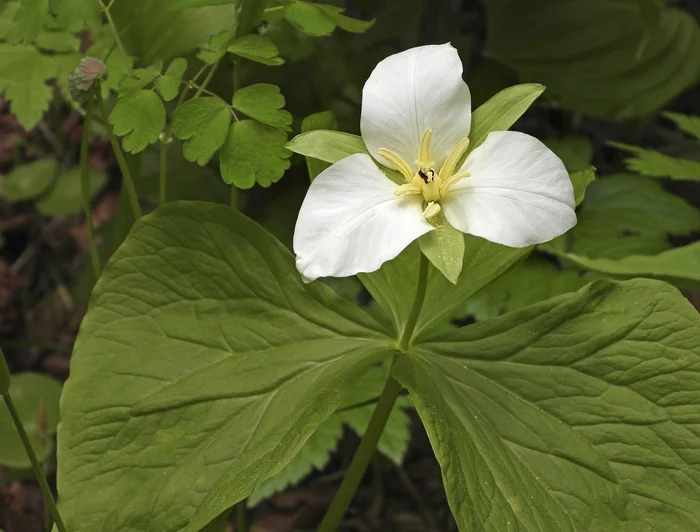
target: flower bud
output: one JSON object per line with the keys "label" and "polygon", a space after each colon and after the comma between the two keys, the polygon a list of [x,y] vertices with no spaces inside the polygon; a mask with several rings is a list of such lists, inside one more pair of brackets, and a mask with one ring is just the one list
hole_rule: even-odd
{"label": "flower bud", "polygon": [[91,57],[84,57],[80,62],[79,66],[68,75],[68,88],[74,100],[81,103],[85,102],[88,96],[99,83],[107,78],[108,74],[107,69],[104,63],[98,59]]}

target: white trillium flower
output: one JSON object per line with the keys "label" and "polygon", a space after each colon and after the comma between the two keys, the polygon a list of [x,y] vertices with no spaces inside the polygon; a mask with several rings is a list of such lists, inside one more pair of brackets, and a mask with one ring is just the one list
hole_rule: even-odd
{"label": "white trillium flower", "polygon": [[[385,262],[394,258],[414,240],[435,229],[429,220],[442,210],[448,223],[460,231],[511,247],[524,247],[548,241],[564,233],[576,224],[573,187],[562,161],[539,140],[522,132],[491,132],[482,145],[473,150],[460,168],[456,167],[468,147],[471,122],[471,98],[469,89],[462,77],[462,65],[456,50],[449,44],[417,47],[391,56],[378,63],[364,86],[361,117],[361,133],[370,155],[354,154],[334,164],[316,177],[309,189],[301,208],[295,229],[293,245],[298,269],[307,282],[326,276],[342,277],[376,270]],[[398,185],[381,172],[375,160],[401,173],[406,183]]]}

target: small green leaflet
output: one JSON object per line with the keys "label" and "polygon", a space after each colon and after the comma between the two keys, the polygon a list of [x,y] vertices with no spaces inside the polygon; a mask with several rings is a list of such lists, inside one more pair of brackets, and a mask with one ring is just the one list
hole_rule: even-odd
{"label": "small green leaflet", "polygon": [[35,41],[44,28],[45,24],[50,19],[49,8],[49,0],[22,0],[14,16],[12,28],[7,36],[7,41],[14,44],[16,43],[29,44]]}
{"label": "small green leaflet", "polygon": [[179,57],[172,60],[167,69],[166,73],[155,80],[155,87],[158,92],[165,101],[171,101],[178,95],[183,77],[187,69],[188,64],[186,59]]}
{"label": "small green leaflet", "polygon": [[[332,111],[324,111],[307,116],[302,121],[301,128],[302,134],[310,131],[319,130],[338,130],[338,123]],[[330,166],[330,164],[312,157],[305,157],[309,176],[311,181],[323,171]]]}
{"label": "small green leaflet", "polygon": [[201,166],[207,163],[226,140],[232,116],[229,106],[221,98],[207,97],[189,100],[175,110],[173,114],[173,132],[176,137],[184,141],[183,152],[188,161],[196,162]]}
{"label": "small green leaflet", "polygon": [[42,50],[64,53],[73,52],[78,52],[81,43],[79,38],[72,34],[66,32],[54,31],[44,31],[39,34],[35,43],[36,47]]}
{"label": "small green leaflet", "polygon": [[51,11],[56,14],[56,19],[60,27],[75,33],[84,29],[89,29],[100,25],[101,21],[101,15],[100,4],[95,0],[50,0],[51,4]]}
{"label": "small green leaflet", "polygon": [[297,1],[284,6],[283,14],[286,20],[299,30],[311,36],[317,37],[328,36],[335,30],[336,26],[349,32],[363,33],[373,26],[375,20],[367,21],[353,19],[342,14],[344,9],[331,5]]}
{"label": "small green leaflet", "polygon": [[220,168],[222,177],[225,182],[242,189],[251,188],[256,182],[264,187],[268,187],[279,180],[290,165],[289,160],[291,153],[285,146],[287,142],[287,133],[252,120],[235,121],[229,130],[227,138],[220,150]]}
{"label": "small green leaflet", "polygon": [[[82,209],[82,199],[80,177],[80,169],[74,168],[59,176],[52,188],[36,203],[36,208],[41,214],[48,215],[60,215],[76,213]],[[107,177],[103,172],[91,169],[89,175],[90,192],[93,198],[101,190],[106,183]]]}
{"label": "small green leaflet", "polygon": [[596,177],[595,170],[591,168],[587,170],[575,172],[570,172],[569,176],[574,189],[575,199],[575,203],[577,206],[581,204],[585,198],[588,187],[595,181]]}
{"label": "small green leaflet", "polygon": [[0,183],[0,196],[12,201],[20,201],[29,199],[37,196],[43,192],[52,182],[57,166],[57,160],[50,158],[38,160],[30,163],[15,166],[4,178]]}
{"label": "small green leaflet", "polygon": [[242,37],[234,41],[228,48],[228,52],[253,61],[267,65],[276,66],[283,64],[285,60],[279,57],[279,52],[276,45],[268,38],[264,36],[256,34],[251,34]]}
{"label": "small green leaflet", "polygon": [[375,24],[375,19],[367,21],[355,19],[342,14],[346,10],[344,9],[333,5],[325,4],[315,4],[314,5],[317,9],[321,10],[326,17],[338,27],[346,31],[353,33],[363,33],[370,29]]}
{"label": "small green leaflet", "polygon": [[693,116],[670,112],[666,112],[661,114],[676,123],[677,126],[683,131],[699,139],[700,139],[700,116]]}
{"label": "small green leaflet", "polygon": [[285,131],[291,131],[290,126],[293,120],[292,114],[283,109],[285,103],[285,99],[278,86],[270,84],[261,83],[245,87],[239,90],[234,94],[233,101],[233,107],[237,110],[258,121],[273,127],[281,129]]}
{"label": "small green leaflet", "polygon": [[114,134],[124,137],[122,143],[124,150],[133,153],[137,153],[144,150],[148,145],[157,141],[165,126],[166,114],[162,100],[154,91],[142,89],[122,94],[109,117],[109,121],[114,127]]}
{"label": "small green leaflet", "polygon": [[654,151],[635,146],[617,142],[611,142],[608,144],[631,153],[636,156],[626,159],[625,164],[630,171],[654,177],[665,177],[677,180],[685,180],[700,181],[700,162],[692,160],[677,158]]}
{"label": "small green leaflet", "polygon": [[117,88],[118,92],[123,93],[144,88],[160,76],[162,68],[162,62],[159,61],[145,68],[142,68],[133,70],[131,74],[124,77],[119,81]]}
{"label": "small green leaflet", "polygon": [[208,42],[200,46],[200,49],[197,54],[197,58],[204,63],[208,65],[212,65],[221,59],[226,52],[226,47],[231,37],[231,31],[225,30],[213,36],[212,36]]}

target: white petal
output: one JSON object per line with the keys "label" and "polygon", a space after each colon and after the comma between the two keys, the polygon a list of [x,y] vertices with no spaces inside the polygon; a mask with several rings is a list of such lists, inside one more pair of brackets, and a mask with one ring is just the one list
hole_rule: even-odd
{"label": "white petal", "polygon": [[323,172],[312,182],[301,208],[295,229],[293,246],[297,257],[296,262],[297,268],[307,282],[326,276],[344,277],[358,273],[376,271],[385,261],[395,258],[409,243],[433,229],[422,215],[422,195],[398,197],[394,194],[397,186],[380,171],[370,157],[365,154],[356,154],[343,159]]}
{"label": "white petal", "polygon": [[441,201],[445,215],[450,224],[462,232],[476,235],[497,243],[513,247],[523,247],[548,241],[566,232],[576,224],[575,206],[573,187],[562,161],[540,141],[526,134],[515,132],[494,132],[489,134],[484,143],[470,154],[460,171],[468,171],[471,176],[459,181]]}
{"label": "white petal", "polygon": [[361,133],[369,151],[376,160],[395,169],[392,165],[379,156],[378,149],[384,148],[394,151],[410,164],[418,157],[421,137],[428,127],[433,128],[432,157],[439,169],[447,156],[459,141],[469,134],[471,122],[471,97],[468,87],[462,78],[462,64],[456,50],[449,44],[418,47],[390,56],[377,65],[364,86],[361,119]]}

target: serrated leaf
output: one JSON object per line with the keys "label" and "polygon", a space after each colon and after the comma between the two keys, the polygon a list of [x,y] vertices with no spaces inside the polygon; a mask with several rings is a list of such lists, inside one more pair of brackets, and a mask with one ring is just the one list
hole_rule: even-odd
{"label": "serrated leaf", "polygon": [[123,138],[122,145],[124,150],[131,153],[137,153],[144,150],[148,145],[157,141],[165,126],[166,114],[162,100],[155,92],[141,89],[135,91],[131,91],[121,96],[109,116],[109,121],[113,126],[115,134]]}
{"label": "serrated leaf", "polygon": [[274,66],[280,65],[284,63],[284,59],[279,56],[279,51],[274,43],[265,36],[256,34],[251,34],[242,37],[234,41],[228,48],[228,52],[253,61],[267,65]]}
{"label": "serrated leaf", "polygon": [[36,125],[49,105],[53,95],[50,87],[45,82],[54,77],[57,71],[57,67],[50,57],[40,54],[35,48],[21,45],[16,46],[0,43],[0,90],[10,102],[11,111],[16,115],[19,122],[25,129],[31,129]]}
{"label": "serrated leaf", "polygon": [[11,201],[21,201],[35,197],[42,193],[51,183],[57,167],[57,163],[55,159],[47,158],[49,159],[42,159],[29,163],[16,166],[4,178],[0,183],[0,195]]}
{"label": "serrated leaf", "polygon": [[[41,462],[47,459],[53,448],[53,434],[55,434],[59,416],[59,400],[61,392],[61,384],[57,381],[44,375],[33,373],[23,373],[12,377],[10,392],[21,421],[29,438],[32,448]],[[3,436],[0,442],[0,464],[17,468],[27,468],[31,465],[11,417],[4,402],[0,400],[0,432]]]}
{"label": "serrated leaf", "polygon": [[700,117],[698,116],[685,115],[671,112],[662,113],[662,115],[671,120],[683,131],[699,139],[700,139]]}
{"label": "serrated leaf", "polygon": [[45,50],[64,53],[71,52],[77,52],[80,47],[80,39],[71,33],[56,31],[43,31],[37,36],[35,45],[40,49]]}
{"label": "serrated leaf", "polygon": [[343,14],[345,10],[336,6],[325,4],[314,4],[315,7],[321,10],[326,17],[336,26],[346,31],[353,33],[364,33],[370,29],[375,23],[375,19],[367,21],[355,19],[347,16]]}
{"label": "serrated leaf", "polygon": [[222,99],[210,97],[189,100],[175,110],[173,114],[173,132],[176,137],[184,141],[183,152],[188,161],[196,162],[201,166],[207,163],[226,140],[232,117],[230,108]]}
{"label": "serrated leaf", "polygon": [[235,92],[233,99],[233,107],[237,110],[258,121],[270,126],[289,131],[293,120],[292,114],[283,109],[285,103],[285,99],[277,85],[263,83],[247,86]]}
{"label": "serrated leaf", "polygon": [[562,138],[552,138],[544,140],[544,144],[552,150],[564,163],[567,169],[571,173],[585,171],[591,167],[593,156],[593,146],[591,142],[587,137],[580,135],[569,135]]}
{"label": "serrated leaf", "polygon": [[186,59],[178,57],[172,60],[167,69],[166,73],[155,81],[155,87],[161,96],[165,101],[171,101],[178,95],[183,77],[187,69],[188,64]]}
{"label": "serrated leaf", "polygon": [[101,15],[100,4],[95,0],[50,0],[51,4],[51,10],[55,14],[57,23],[63,28],[75,33],[84,29],[91,29],[101,24]]}
{"label": "serrated leaf", "polygon": [[613,146],[634,154],[635,157],[625,159],[625,163],[628,169],[634,172],[654,177],[665,177],[678,180],[689,180],[696,181],[700,180],[700,162],[686,159],[677,158],[654,151],[635,146],[617,142],[608,143]]}
{"label": "serrated leaf", "polygon": [[29,44],[35,41],[44,28],[45,23],[49,20],[49,0],[22,0],[15,14],[12,27],[7,36],[8,43],[18,43]]}
{"label": "serrated leaf", "polygon": [[296,153],[312,158],[332,164],[341,160],[350,155],[357,153],[369,154],[362,138],[356,135],[330,130],[320,129],[302,133],[295,137],[287,144],[287,148]]}
{"label": "serrated leaf", "polygon": [[81,325],[72,358],[71,378],[64,389],[58,440],[60,461],[58,476],[60,511],[71,532],[118,532],[127,527],[133,532],[197,531],[251,492],[256,485],[280,471],[372,365],[391,357],[393,348],[382,327],[362,310],[335,295],[321,283],[304,284],[294,265],[294,256],[257,224],[225,205],[175,201],[140,219],[107,265],[93,293],[91,306]]}
{"label": "serrated leaf", "polygon": [[[70,170],[59,176],[52,188],[36,203],[36,208],[41,214],[48,215],[60,215],[76,213],[82,209],[82,200],[80,174],[80,170],[76,168]],[[90,188],[92,197],[98,194],[106,183],[107,177],[103,172],[91,169],[89,175]]]}
{"label": "serrated leaf", "polygon": [[398,361],[397,377],[410,390],[442,468],[448,500],[461,529],[500,532],[504,530],[536,530],[540,532],[615,532],[624,531],[693,532],[700,523],[700,476],[698,472],[700,441],[695,428],[695,403],[700,381],[695,374],[700,363],[700,319],[695,309],[672,287],[655,281],[638,280],[621,283],[598,281],[579,291],[426,340]]}
{"label": "serrated leaf", "polygon": [[197,58],[205,64],[212,65],[220,60],[226,52],[226,48],[231,36],[231,32],[228,30],[224,30],[210,38],[208,42],[200,46],[200,49],[197,53]]}
{"label": "serrated leaf", "polygon": [[227,138],[220,151],[220,169],[223,180],[227,183],[242,189],[251,188],[256,182],[264,187],[268,187],[279,180],[290,165],[288,160],[292,153],[285,148],[287,137],[287,133],[252,120],[235,121],[229,130]]}
{"label": "serrated leaf", "polygon": [[145,68],[134,69],[129,75],[123,77],[119,82],[117,88],[118,92],[123,93],[138,90],[144,88],[160,76],[162,68],[162,62],[159,61]]}
{"label": "serrated leaf", "polygon": [[296,2],[285,5],[284,10],[284,16],[289,23],[299,30],[309,35],[317,37],[330,35],[334,30],[336,25],[317,5],[305,2]]}
{"label": "serrated leaf", "polygon": [[[324,111],[307,116],[302,120],[301,127],[301,132],[305,133],[316,130],[338,130],[338,123],[332,111]],[[312,181],[324,170],[330,166],[330,164],[311,157],[305,157],[310,179]]]}
{"label": "serrated leaf", "polygon": [[[654,28],[646,27],[640,16],[638,3],[609,0],[541,0],[524,3],[517,0],[487,0],[488,41],[487,54],[518,70],[522,80],[536,79],[548,87],[548,95],[563,107],[607,120],[622,121],[651,114],[696,82],[700,73],[700,63],[691,59],[700,55],[700,30],[694,18],[680,9],[664,8]],[[646,30],[646,43],[640,51],[640,38]]]}
{"label": "serrated leaf", "polygon": [[418,239],[421,251],[438,270],[454,285],[457,281],[462,269],[465,246],[464,241],[464,235],[449,224],[442,211],[428,221],[436,228]]}

